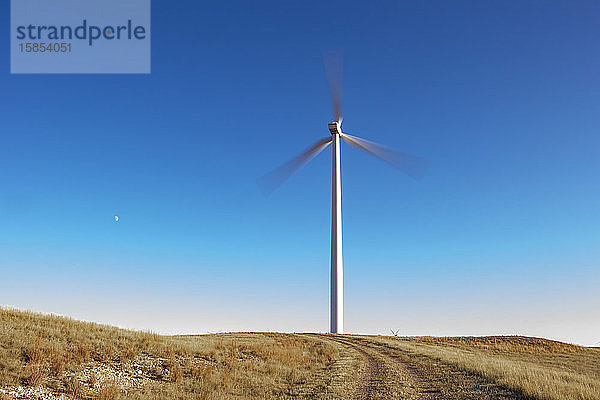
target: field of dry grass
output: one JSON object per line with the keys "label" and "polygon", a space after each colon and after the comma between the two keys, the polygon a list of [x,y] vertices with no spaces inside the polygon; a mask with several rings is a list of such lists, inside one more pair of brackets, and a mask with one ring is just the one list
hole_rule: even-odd
{"label": "field of dry grass", "polygon": [[527,397],[548,400],[600,400],[600,349],[583,347],[544,339],[524,337],[455,337],[447,338],[425,337],[397,338],[364,337],[369,341],[394,349],[435,359],[486,378]]}
{"label": "field of dry grass", "polygon": [[132,331],[55,316],[0,308],[0,399],[96,399],[100,400],[121,399],[422,399],[590,400],[600,399],[600,350],[541,339],[518,337],[461,337],[455,338],[413,337],[409,338],[374,336],[262,333],[243,333],[193,336],[163,336],[151,333]]}
{"label": "field of dry grass", "polygon": [[339,363],[342,349],[321,340],[289,334],[229,334],[171,337],[132,331],[60,317],[0,308],[0,398],[91,399],[184,399],[263,398],[267,399],[310,398],[339,398],[344,395],[344,384],[332,384],[332,376],[345,376],[347,368]]}

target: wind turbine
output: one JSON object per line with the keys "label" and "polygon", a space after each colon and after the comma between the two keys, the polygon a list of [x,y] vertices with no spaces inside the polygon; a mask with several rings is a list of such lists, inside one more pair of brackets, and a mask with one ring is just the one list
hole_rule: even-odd
{"label": "wind turbine", "polygon": [[341,186],[340,147],[340,138],[350,145],[368,153],[386,162],[415,179],[421,179],[426,171],[428,163],[425,159],[408,154],[399,152],[367,140],[342,132],[341,126],[342,122],[341,100],[342,62],[341,53],[328,53],[324,59],[333,107],[333,121],[328,124],[330,135],[319,140],[302,153],[258,179],[259,186],[266,195],[270,194],[297,170],[317,155],[332,142],[332,208],[331,231],[330,324],[330,333],[343,334],[343,274],[342,241]]}

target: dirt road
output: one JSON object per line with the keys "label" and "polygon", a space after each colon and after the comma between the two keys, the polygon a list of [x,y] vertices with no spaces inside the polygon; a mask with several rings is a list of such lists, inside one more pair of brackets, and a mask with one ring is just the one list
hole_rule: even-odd
{"label": "dirt road", "polygon": [[446,364],[432,358],[416,354],[378,342],[369,338],[340,335],[318,335],[322,339],[336,342],[353,350],[364,359],[364,367],[355,397],[356,400],[396,399],[455,400],[453,399],[484,400],[500,399],[505,400],[524,400],[528,398],[518,393],[513,392],[481,377],[461,370],[451,365]]}

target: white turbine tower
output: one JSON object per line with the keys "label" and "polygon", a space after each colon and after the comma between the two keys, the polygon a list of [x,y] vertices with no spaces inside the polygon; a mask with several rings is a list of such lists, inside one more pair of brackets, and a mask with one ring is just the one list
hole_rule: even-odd
{"label": "white turbine tower", "polygon": [[427,163],[425,159],[408,154],[399,152],[372,142],[342,132],[341,92],[342,60],[341,53],[325,55],[325,65],[333,104],[334,120],[327,125],[331,136],[322,138],[302,153],[259,179],[258,184],[266,195],[271,193],[297,170],[332,143],[332,206],[331,245],[330,332],[343,334],[343,273],[342,240],[341,191],[340,138],[350,145],[377,157],[416,179],[422,178],[427,168]]}

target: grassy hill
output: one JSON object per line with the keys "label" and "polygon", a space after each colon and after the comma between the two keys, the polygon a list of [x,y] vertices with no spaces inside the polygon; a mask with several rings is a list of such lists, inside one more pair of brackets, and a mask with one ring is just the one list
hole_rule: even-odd
{"label": "grassy hill", "polygon": [[132,331],[50,315],[0,308],[0,398],[21,396],[25,398],[57,398],[136,399],[290,398],[299,395],[309,396],[316,393],[330,393],[332,397],[342,396],[343,392],[330,383],[339,355],[335,346],[321,340],[289,334],[266,333],[262,334],[227,334],[192,336],[168,336]]}
{"label": "grassy hill", "polygon": [[527,399],[554,400],[591,400],[600,399],[600,349],[583,347],[545,339],[518,336],[490,337],[412,337],[408,338],[364,337],[369,343],[378,345],[385,349],[391,349],[453,366],[460,370],[476,375],[510,390]]}
{"label": "grassy hill", "polygon": [[[436,373],[442,376],[449,371],[457,371],[453,382],[436,382],[436,390],[447,398],[479,398],[475,390],[488,384],[504,388],[515,395],[500,397],[490,394],[488,398],[577,399],[600,399],[600,351],[543,339],[517,337],[451,338],[416,337],[406,338],[371,336],[247,333],[188,336],[163,336],[151,333],[132,331],[50,315],[0,308],[0,399],[305,399],[340,399],[363,398],[361,393],[368,393],[368,398],[431,398],[421,396],[417,390],[433,387],[424,382]],[[386,392],[377,394],[377,388],[365,379],[387,380]],[[405,393],[399,397],[390,396],[390,392]],[[377,367],[375,371],[368,371],[371,365]],[[386,362],[374,363],[379,357]],[[391,382],[392,373],[397,381]]]}

